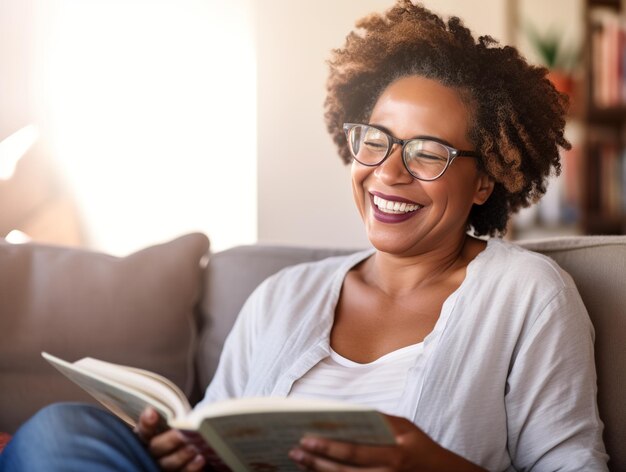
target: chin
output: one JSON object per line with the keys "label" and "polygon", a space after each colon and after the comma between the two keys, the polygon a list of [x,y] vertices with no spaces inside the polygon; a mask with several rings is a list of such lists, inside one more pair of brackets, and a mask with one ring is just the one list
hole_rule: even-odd
{"label": "chin", "polygon": [[373,247],[378,251],[395,255],[408,255],[415,251],[416,246],[420,242],[412,238],[411,242],[405,240],[401,241],[396,237],[385,236],[369,232],[368,235],[368,239]]}

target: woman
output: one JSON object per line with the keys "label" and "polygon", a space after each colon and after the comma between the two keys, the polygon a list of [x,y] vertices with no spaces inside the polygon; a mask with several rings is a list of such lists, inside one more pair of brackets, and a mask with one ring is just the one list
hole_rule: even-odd
{"label": "woman", "polygon": [[[403,0],[383,15],[373,15],[357,23],[359,28],[333,56],[326,105],[326,122],[344,160],[352,163],[352,191],[373,250],[287,269],[265,281],[247,301],[227,342],[218,371],[202,402],[237,396],[269,395],[330,397],[370,404],[386,413],[398,439],[393,447],[362,446],[306,437],[289,455],[302,469],[318,471],[397,470],[606,470],[606,456],[601,438],[602,426],[597,413],[592,327],[571,278],[548,259],[497,239],[476,239],[504,233],[510,215],[543,195],[547,176],[559,170],[559,148],[570,147],[563,135],[565,100],[545,78],[546,69],[529,66],[512,47],[500,48],[487,36],[476,41],[456,17],[445,22],[422,7]],[[200,470],[204,460],[177,430],[156,435],[157,414],[145,411],[136,432],[161,467],[170,470]]]}

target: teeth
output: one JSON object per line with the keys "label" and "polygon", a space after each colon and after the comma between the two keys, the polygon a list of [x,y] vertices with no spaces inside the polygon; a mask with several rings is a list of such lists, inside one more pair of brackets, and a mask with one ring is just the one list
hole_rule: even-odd
{"label": "teeth", "polygon": [[409,204],[405,202],[399,202],[389,201],[375,195],[373,200],[375,205],[382,211],[386,213],[395,214],[407,213],[418,209],[422,207],[421,205],[413,204]]}

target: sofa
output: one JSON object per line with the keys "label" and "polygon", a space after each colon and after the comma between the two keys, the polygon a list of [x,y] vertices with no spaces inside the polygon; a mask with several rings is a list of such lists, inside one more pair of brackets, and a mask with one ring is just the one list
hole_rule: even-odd
{"label": "sofa", "polygon": [[[93,401],[45,362],[39,354],[42,350],[71,361],[87,356],[152,370],[172,379],[194,402],[199,400],[215,371],[224,340],[246,298],[263,279],[286,266],[350,252],[349,250],[260,245],[242,246],[215,253],[210,252],[208,237],[199,233],[191,233],[123,257],[118,257],[82,249],[31,243],[16,245],[0,242],[0,430],[7,440],[21,423],[43,406],[56,401]],[[611,457],[610,466],[612,471],[626,471],[626,236],[585,236],[518,242],[523,246],[552,257],[573,276],[591,316],[596,332],[596,358],[598,374],[598,402],[605,429],[604,440]]]}

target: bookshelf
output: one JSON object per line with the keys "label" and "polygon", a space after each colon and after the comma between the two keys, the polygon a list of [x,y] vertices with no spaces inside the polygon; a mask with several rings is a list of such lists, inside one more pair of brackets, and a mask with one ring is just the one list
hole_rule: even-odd
{"label": "bookshelf", "polygon": [[587,234],[626,234],[626,14],[626,0],[584,0],[585,44],[583,62],[583,70],[579,101],[581,106],[575,112],[584,129],[581,145],[580,181],[581,191],[581,230]]}

